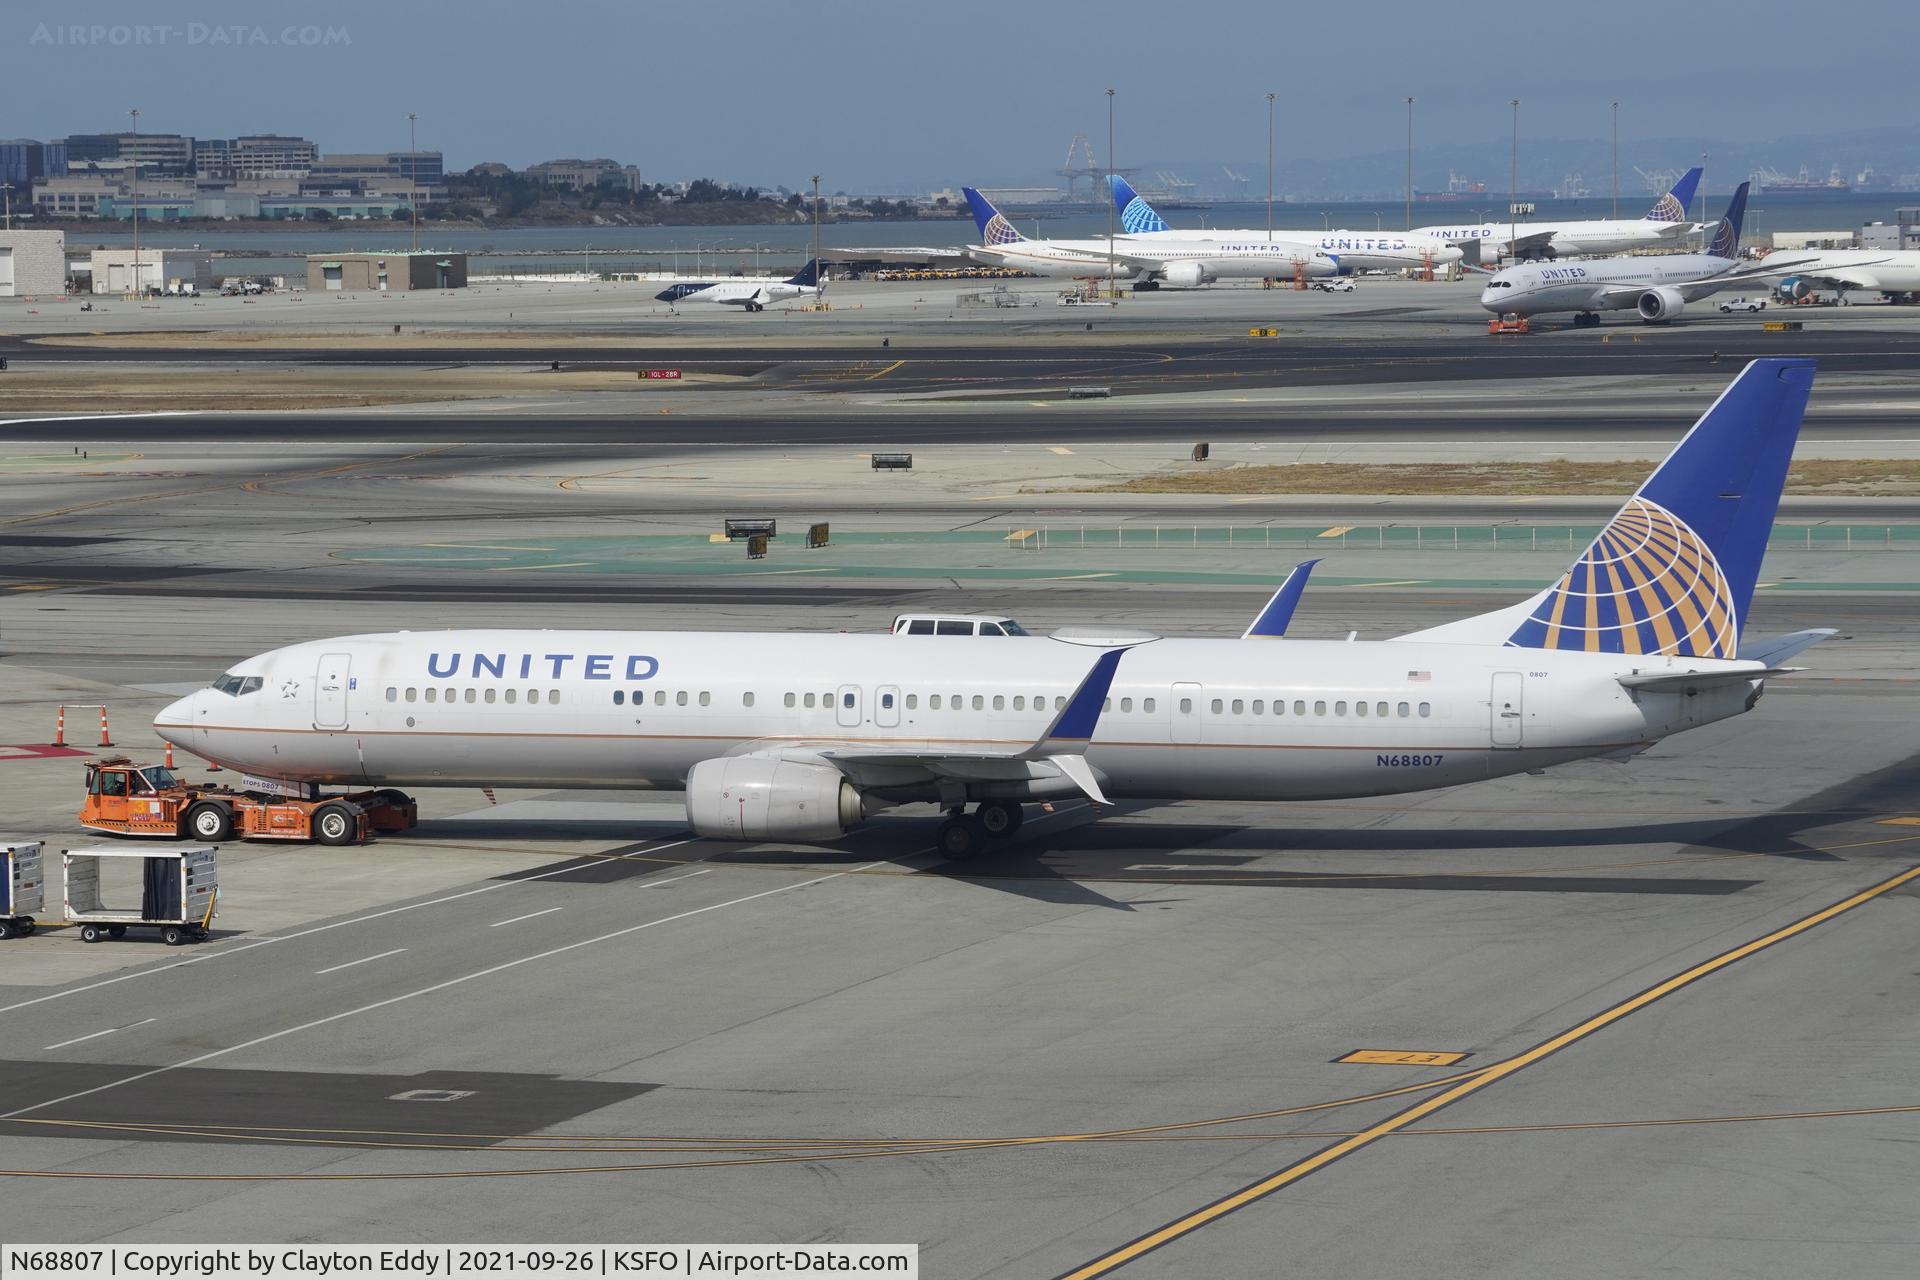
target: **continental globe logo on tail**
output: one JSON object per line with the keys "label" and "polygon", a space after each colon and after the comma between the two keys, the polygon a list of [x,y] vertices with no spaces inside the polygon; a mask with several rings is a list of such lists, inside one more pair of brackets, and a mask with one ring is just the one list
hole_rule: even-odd
{"label": "continental globe logo on tail", "polygon": [[1164,219],[1142,198],[1136,194],[1130,199],[1121,212],[1120,221],[1123,231],[1130,234],[1165,231],[1171,229]]}
{"label": "continental globe logo on tail", "polygon": [[1507,645],[1533,648],[1729,659],[1737,656],[1739,627],[1730,584],[1706,543],[1688,525],[1664,507],[1637,496],[1628,503],[1559,582],[1543,596],[1529,618],[1508,638]]}
{"label": "continental globe logo on tail", "polygon": [[1686,210],[1679,199],[1673,192],[1668,191],[1654,206],[1647,216],[1647,220],[1665,222],[1680,222],[1686,219]]}
{"label": "continental globe logo on tail", "polygon": [[1001,214],[996,211],[982,228],[983,243],[987,245],[1007,245],[1021,242],[1024,238],[1011,223]]}

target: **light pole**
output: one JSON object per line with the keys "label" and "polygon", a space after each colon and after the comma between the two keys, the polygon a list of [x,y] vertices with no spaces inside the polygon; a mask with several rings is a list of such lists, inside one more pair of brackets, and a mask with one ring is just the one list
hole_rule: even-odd
{"label": "light pole", "polygon": [[816,173],[811,179],[813,187],[813,200],[814,242],[813,258],[815,269],[816,304],[821,300],[820,283],[820,204],[819,185],[822,177]]}
{"label": "light pole", "polygon": [[1276,95],[1272,92],[1265,94],[1268,108],[1267,201],[1267,239],[1271,243],[1273,228],[1274,163],[1275,103]]}
{"label": "light pole", "polygon": [[132,120],[132,131],[135,142],[132,170],[132,226],[133,248],[133,284],[136,297],[142,293],[139,236],[139,211],[138,155],[137,146],[139,108],[128,110]]}
{"label": "light pole", "polygon": [[1513,115],[1512,140],[1510,154],[1510,237],[1509,252],[1513,252],[1517,244],[1517,155],[1518,109],[1521,101],[1516,97],[1510,103]]}
{"label": "light pole", "polygon": [[[1711,215],[1708,203],[1708,183],[1705,177],[1705,171],[1710,159],[1710,153],[1702,152],[1700,157],[1702,174],[1699,190],[1699,194],[1702,207],[1702,222]],[[1709,237],[1705,244],[1711,245],[1711,233],[1708,233]]]}
{"label": "light pole", "polygon": [[1405,98],[1407,108],[1407,153],[1406,176],[1406,222],[1408,230],[1412,230],[1413,176],[1413,112],[1415,99],[1412,95]]}
{"label": "light pole", "polygon": [[408,167],[410,197],[409,201],[411,225],[411,253],[418,254],[418,166],[415,130],[416,113],[408,112],[409,142]]}
{"label": "light pole", "polygon": [[1111,297],[1114,291],[1115,261],[1114,250],[1116,205],[1111,197],[1112,181],[1115,174],[1114,153],[1114,111],[1115,89],[1109,87],[1105,91],[1109,106],[1109,144],[1107,153],[1109,162],[1109,196],[1107,200],[1109,224],[1108,292]]}
{"label": "light pole", "polygon": [[1612,177],[1611,181],[1612,211],[1610,216],[1615,219],[1619,217],[1618,208],[1619,180],[1618,167],[1618,120],[1619,102],[1614,100],[1611,104],[1612,114]]}

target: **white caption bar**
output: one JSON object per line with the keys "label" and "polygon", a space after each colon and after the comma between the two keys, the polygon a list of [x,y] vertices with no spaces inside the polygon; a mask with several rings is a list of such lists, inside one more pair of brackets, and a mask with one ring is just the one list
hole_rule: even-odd
{"label": "white caption bar", "polygon": [[421,1277],[430,1280],[529,1277],[670,1277],[676,1280],[738,1280],[743,1277],[832,1275],[919,1278],[918,1244],[834,1245],[714,1244],[491,1245],[119,1245],[95,1247],[51,1244],[10,1244],[0,1247],[0,1280],[223,1280],[227,1278],[322,1280],[348,1275]]}

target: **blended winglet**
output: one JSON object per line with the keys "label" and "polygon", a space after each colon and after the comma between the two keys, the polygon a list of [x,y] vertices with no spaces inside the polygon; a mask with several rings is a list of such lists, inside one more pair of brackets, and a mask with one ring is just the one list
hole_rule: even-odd
{"label": "blended winglet", "polygon": [[1279,638],[1284,636],[1313,569],[1321,561],[1316,557],[1296,565],[1244,633],[1242,638]]}
{"label": "blended winglet", "polygon": [[1120,661],[1131,645],[1105,650],[1099,657],[1047,730],[1026,754],[1031,757],[1051,756],[1064,752],[1078,753],[1083,751],[1092,738]]}

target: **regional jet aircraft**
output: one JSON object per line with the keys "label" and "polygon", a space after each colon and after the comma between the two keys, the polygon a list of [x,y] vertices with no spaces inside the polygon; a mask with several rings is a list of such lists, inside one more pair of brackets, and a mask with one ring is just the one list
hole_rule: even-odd
{"label": "regional jet aircraft", "polygon": [[753,281],[741,280],[676,282],[655,295],[656,299],[674,305],[682,303],[713,303],[736,306],[750,312],[763,311],[768,303],[809,295],[818,298],[824,293],[824,279],[820,260],[812,259],[795,275],[785,281]]}
{"label": "regional jet aircraft", "polygon": [[1771,257],[1766,264],[1742,264],[1737,251],[1749,184],[1743,182],[1737,189],[1706,253],[1611,257],[1582,263],[1516,265],[1494,275],[1482,292],[1481,305],[1495,314],[1527,316],[1557,312],[1575,312],[1575,325],[1599,324],[1601,310],[1636,310],[1644,323],[1666,323],[1681,314],[1686,303],[1735,285],[1778,276],[1792,270],[1809,255]]}
{"label": "regional jet aircraft", "polygon": [[1481,261],[1510,257],[1523,261],[1584,255],[1613,254],[1677,244],[1688,236],[1708,229],[1689,220],[1690,206],[1703,169],[1694,166],[1639,220],[1611,219],[1527,224],[1497,223],[1429,226],[1417,230],[1455,244],[1480,246]]}
{"label": "regional jet aircraft", "polygon": [[[831,841],[887,805],[933,801],[948,810],[937,844],[959,858],[1020,827],[1023,803],[1061,797],[1302,801],[1422,791],[1597,757],[1625,759],[1675,734],[1750,711],[1785,661],[1832,631],[1741,637],[1815,371],[1812,360],[1771,358],[1751,362],[1574,563],[1548,587],[1507,608],[1387,640],[1167,639],[1135,634],[980,637],[478,629],[346,636],[291,645],[240,662],[214,684],[168,706],[154,721],[165,740],[227,767],[307,785],[587,787],[684,790],[689,826],[701,835],[748,841]],[[1304,568],[1249,631],[1255,637],[1283,632]]]}

